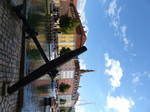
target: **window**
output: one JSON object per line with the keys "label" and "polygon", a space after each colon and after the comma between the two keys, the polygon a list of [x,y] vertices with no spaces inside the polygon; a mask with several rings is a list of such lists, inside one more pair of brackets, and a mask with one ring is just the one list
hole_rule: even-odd
{"label": "window", "polygon": [[70,36],[70,38],[74,38],[74,36]]}
{"label": "window", "polygon": [[66,36],[61,36],[61,38],[66,38]]}
{"label": "window", "polygon": [[70,42],[74,42],[74,40],[70,40]]}
{"label": "window", "polygon": [[65,40],[61,40],[61,42],[65,42]]}

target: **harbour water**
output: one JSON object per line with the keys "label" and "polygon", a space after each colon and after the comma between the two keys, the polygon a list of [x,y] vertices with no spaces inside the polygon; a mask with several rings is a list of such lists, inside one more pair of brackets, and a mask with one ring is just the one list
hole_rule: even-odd
{"label": "harbour water", "polygon": [[43,99],[45,98],[41,97],[37,97],[33,91],[33,87],[30,85],[29,85],[25,87],[24,90],[24,108],[23,106],[22,112],[44,112],[44,106],[43,103],[44,105]]}
{"label": "harbour water", "polygon": [[[48,106],[44,107],[44,98],[47,96],[41,96],[39,95],[40,93],[36,91],[36,86],[32,85],[32,83],[24,87],[24,107],[22,108],[22,112],[45,112],[50,111],[50,106]],[[38,67],[42,65],[44,65],[42,64],[46,62],[43,62],[43,59],[37,61],[30,59],[30,58],[27,53],[26,60],[26,75],[33,71],[34,70]],[[52,60],[52,59],[56,58],[54,51],[54,49],[52,49],[52,47],[51,43],[48,43],[44,41],[42,41],[41,45],[46,46],[44,49],[44,51],[46,54],[48,58],[48,59]],[[36,6],[32,7],[33,3],[32,4],[31,6],[31,1],[33,0],[29,0],[27,3],[27,12],[29,12],[35,9],[32,9]],[[40,36],[37,38],[41,38]],[[31,41],[30,44],[32,44]],[[28,14],[27,15],[28,17]]]}

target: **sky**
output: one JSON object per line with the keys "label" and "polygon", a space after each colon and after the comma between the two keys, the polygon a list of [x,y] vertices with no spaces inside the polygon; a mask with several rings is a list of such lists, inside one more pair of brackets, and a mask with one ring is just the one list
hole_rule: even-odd
{"label": "sky", "polygon": [[85,26],[85,30],[87,31],[87,40],[85,44],[88,50],[86,52],[79,56],[81,60],[80,64],[81,68],[96,70],[96,72],[83,74],[80,82],[81,88],[78,90],[80,94],[80,98],[77,106],[76,107],[76,112],[150,112],[150,62],[150,12],[150,0],[78,0],[78,4],[77,9],[80,14],[83,26]]}

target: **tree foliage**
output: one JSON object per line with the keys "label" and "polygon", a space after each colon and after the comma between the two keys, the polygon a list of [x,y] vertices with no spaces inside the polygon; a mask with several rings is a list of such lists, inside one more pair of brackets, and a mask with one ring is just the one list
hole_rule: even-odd
{"label": "tree foliage", "polygon": [[72,50],[69,48],[62,47],[62,49],[60,51],[60,56],[64,55],[70,52]]}
{"label": "tree foliage", "polygon": [[60,112],[67,112],[66,109],[61,109]]}
{"label": "tree foliage", "polygon": [[66,34],[68,34],[68,32],[74,30],[80,23],[77,21],[79,20],[73,19],[70,17],[67,16],[69,15],[62,15],[60,18],[60,23],[61,31]]}
{"label": "tree foliage", "polygon": [[36,91],[41,92],[39,93],[44,93],[48,92],[47,89],[48,88],[44,85],[39,85],[41,86],[36,86]]}
{"label": "tree foliage", "polygon": [[63,93],[67,91],[71,86],[69,84],[61,83],[59,87],[60,92]]}
{"label": "tree foliage", "polygon": [[65,104],[66,103],[66,99],[60,99],[60,104]]}
{"label": "tree foliage", "polygon": [[37,13],[32,14],[34,13],[29,12],[28,15],[28,20],[29,24],[33,26],[35,28],[39,27],[41,21],[42,22],[46,22],[45,17],[44,15],[41,15]]}
{"label": "tree foliage", "polygon": [[40,53],[39,50],[34,48],[35,49],[28,49],[27,52],[28,57],[33,60],[40,60],[42,58]]}

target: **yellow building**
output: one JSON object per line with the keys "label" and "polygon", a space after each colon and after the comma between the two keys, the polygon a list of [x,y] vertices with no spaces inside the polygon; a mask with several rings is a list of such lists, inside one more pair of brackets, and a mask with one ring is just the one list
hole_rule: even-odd
{"label": "yellow building", "polygon": [[76,47],[76,43],[75,45],[76,41],[76,33],[77,32],[73,31],[70,33],[69,31],[69,34],[64,34],[58,35],[58,54],[59,52],[62,48],[62,47],[71,48],[69,49],[74,50]]}
{"label": "yellow building", "polygon": [[[75,28],[73,31],[68,32],[68,34],[59,34],[58,37],[58,55],[59,53],[63,46],[64,47],[72,49],[70,50],[75,50],[76,48],[76,43],[77,33]],[[70,7],[68,7],[68,11],[67,12],[68,16],[72,17],[73,19]]]}
{"label": "yellow building", "polygon": [[59,2],[62,4],[60,4],[62,9],[60,10],[61,12],[59,13],[63,14],[67,14],[68,16],[74,18],[72,19],[77,19],[79,21],[80,25],[72,31],[68,32],[68,34],[62,34],[64,33],[60,34],[59,20],[57,25],[56,23],[54,26],[57,31],[58,33],[59,31],[58,38],[58,55],[59,53],[62,48],[62,47],[71,48],[69,49],[74,50],[81,47],[85,44],[86,39],[85,30],[84,32],[84,27],[83,27],[78,13],[76,9],[76,5],[74,4],[76,0],[66,0],[68,1],[63,1]]}

